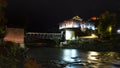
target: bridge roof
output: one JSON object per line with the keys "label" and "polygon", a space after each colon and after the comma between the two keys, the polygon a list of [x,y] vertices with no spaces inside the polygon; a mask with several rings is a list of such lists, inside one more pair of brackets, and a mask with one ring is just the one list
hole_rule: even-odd
{"label": "bridge roof", "polygon": [[46,33],[34,32],[29,32],[25,34],[62,34],[60,33]]}

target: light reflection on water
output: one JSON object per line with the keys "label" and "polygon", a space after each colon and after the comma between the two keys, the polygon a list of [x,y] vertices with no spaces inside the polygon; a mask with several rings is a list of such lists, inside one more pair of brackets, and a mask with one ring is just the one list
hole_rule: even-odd
{"label": "light reflection on water", "polygon": [[[120,63],[118,63],[119,67],[113,64],[117,63],[114,61],[120,61],[119,57],[120,59],[120,53],[116,52],[101,52],[89,51],[87,55],[88,55],[88,62],[91,63],[90,67],[99,68],[120,68]],[[94,64],[93,65],[93,63],[94,63]]]}
{"label": "light reflection on water", "polygon": [[[65,49],[59,48],[61,49],[57,48],[31,48],[28,52],[28,53],[31,57],[36,58],[42,60],[60,60],[68,62],[75,62],[76,60],[72,58],[76,57],[81,58],[79,59],[84,60],[90,62],[91,62],[91,64],[92,65],[89,65],[89,67],[87,65],[87,68],[89,68],[91,67],[96,68],[120,68],[112,65],[114,64],[110,64],[113,62],[117,60],[120,60],[120,53],[116,52],[105,52],[89,51],[85,51],[87,52],[82,51],[79,49]],[[86,68],[83,66],[74,64],[71,66],[67,66],[64,68]],[[96,63],[94,64],[93,65],[92,63]]]}
{"label": "light reflection on water", "polygon": [[78,51],[75,49],[64,49],[63,52],[63,56],[62,56],[64,61],[71,62],[75,61],[74,60],[74,59],[71,58],[74,57],[78,56]]}
{"label": "light reflection on water", "polygon": [[98,55],[99,57],[100,53],[93,51],[89,51],[88,54],[88,60],[98,60]]}

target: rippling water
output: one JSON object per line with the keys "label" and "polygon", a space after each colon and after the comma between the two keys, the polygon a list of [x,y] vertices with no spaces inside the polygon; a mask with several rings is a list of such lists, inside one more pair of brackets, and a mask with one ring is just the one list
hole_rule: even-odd
{"label": "rippling water", "polygon": [[[64,68],[120,68],[119,65],[120,63],[117,63],[117,61],[120,61],[120,53],[118,52],[104,52],[88,51],[83,51],[79,49],[69,49],[55,48],[39,47],[37,48],[31,48],[29,49],[27,54],[28,56],[36,59],[42,61],[53,60],[55,60],[58,61],[56,60],[63,61],[71,64],[69,65],[68,65]],[[83,61],[88,65],[83,65],[76,63],[78,62],[82,63],[80,62]],[[114,64],[118,64],[118,66],[116,65]]]}

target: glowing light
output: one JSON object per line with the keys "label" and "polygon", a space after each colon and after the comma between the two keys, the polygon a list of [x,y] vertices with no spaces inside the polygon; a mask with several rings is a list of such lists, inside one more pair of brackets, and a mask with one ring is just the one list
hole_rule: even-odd
{"label": "glowing light", "polygon": [[90,23],[87,27],[89,30],[91,26],[90,27]]}
{"label": "glowing light", "polygon": [[94,34],[91,34],[91,36],[82,36],[79,38],[98,38],[98,36]]}
{"label": "glowing light", "polygon": [[77,20],[82,21],[82,18],[78,16],[74,16],[73,19]]}
{"label": "glowing light", "polygon": [[97,17],[93,16],[95,17],[91,17],[91,20],[95,21],[96,19],[97,21]]}
{"label": "glowing light", "polygon": [[[59,25],[59,29],[70,28],[79,28],[80,26],[81,30],[82,31],[84,31],[82,32],[86,31],[86,28],[90,29],[95,30],[95,25],[91,23],[87,22],[79,21],[75,21],[77,19],[78,20],[79,20],[79,17],[78,16],[74,16],[76,17],[72,17],[74,18],[69,20],[65,21]],[[74,20],[72,19],[74,19],[76,19]],[[81,19],[81,18],[80,17],[80,19]]]}
{"label": "glowing light", "polygon": [[73,26],[74,28],[78,28],[79,26],[79,24],[78,23],[74,23]]}
{"label": "glowing light", "polygon": [[112,26],[108,26],[110,27],[108,29],[110,33],[112,30]]}
{"label": "glowing light", "polygon": [[120,34],[120,29],[119,30],[118,28],[117,33]]}
{"label": "glowing light", "polygon": [[75,35],[74,31],[66,30],[66,40],[74,40],[75,39]]}
{"label": "glowing light", "polygon": [[95,26],[92,26],[92,30],[95,30]]}
{"label": "glowing light", "polygon": [[96,35],[95,34],[91,34],[92,37],[96,37]]}
{"label": "glowing light", "polygon": [[70,57],[76,57],[77,55],[77,50],[73,49],[69,50],[71,49],[65,49],[63,53],[63,60],[66,61],[71,62],[76,61]]}
{"label": "glowing light", "polygon": [[78,28],[79,27],[79,23],[78,22],[70,21],[64,21],[61,25],[60,23],[59,29],[68,28]]}
{"label": "glowing light", "polygon": [[24,48],[23,49],[25,48],[25,44],[21,43],[23,44],[20,44],[20,48]]}
{"label": "glowing light", "polygon": [[90,51],[88,54],[88,59],[91,60],[99,60],[96,58],[100,55],[99,54],[98,52]]}
{"label": "glowing light", "polygon": [[84,31],[82,32],[86,31],[86,25],[85,24],[81,24],[81,31]]}

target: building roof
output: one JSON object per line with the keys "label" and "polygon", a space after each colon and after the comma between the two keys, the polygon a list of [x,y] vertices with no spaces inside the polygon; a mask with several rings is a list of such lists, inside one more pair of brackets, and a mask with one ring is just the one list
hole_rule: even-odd
{"label": "building roof", "polygon": [[11,41],[17,43],[24,43],[24,29],[20,28],[7,28],[7,33],[5,37],[4,36],[4,41]]}

